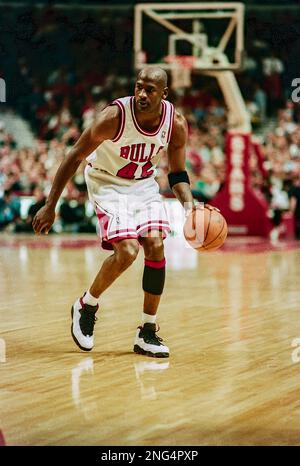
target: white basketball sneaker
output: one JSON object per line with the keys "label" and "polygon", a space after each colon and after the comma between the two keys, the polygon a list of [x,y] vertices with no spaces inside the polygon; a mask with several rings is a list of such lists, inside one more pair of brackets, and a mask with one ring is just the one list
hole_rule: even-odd
{"label": "white basketball sneaker", "polygon": [[89,351],[93,348],[94,344],[94,338],[93,336],[94,326],[97,319],[95,315],[98,309],[99,305],[93,306],[84,303],[82,297],[76,301],[72,307],[71,311],[72,321],[71,330],[72,338],[79,348],[85,351]]}
{"label": "white basketball sneaker", "polygon": [[159,327],[154,323],[146,323],[142,326],[138,327],[134,344],[134,352],[152,357],[163,358],[169,357],[169,348],[162,343],[163,339],[159,337],[155,334],[159,331]]}

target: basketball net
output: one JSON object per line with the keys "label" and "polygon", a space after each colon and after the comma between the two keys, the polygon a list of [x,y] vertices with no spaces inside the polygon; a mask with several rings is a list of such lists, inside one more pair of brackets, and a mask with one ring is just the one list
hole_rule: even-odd
{"label": "basketball net", "polygon": [[175,91],[180,89],[187,88],[191,87],[191,72],[194,66],[195,58],[194,56],[180,55],[169,55],[165,57],[165,61],[171,64],[171,73],[172,81],[171,86]]}

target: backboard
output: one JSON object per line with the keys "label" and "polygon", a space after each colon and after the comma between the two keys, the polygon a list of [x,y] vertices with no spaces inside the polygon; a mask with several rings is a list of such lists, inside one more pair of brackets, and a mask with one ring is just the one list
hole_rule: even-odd
{"label": "backboard", "polygon": [[140,69],[148,65],[156,65],[168,70],[174,68],[174,61],[172,57],[191,57],[192,64],[194,70],[237,70],[241,67],[243,48],[244,22],[244,4],[235,2],[213,3],[185,3],[169,3],[139,4],[135,6],[134,45],[135,69]]}

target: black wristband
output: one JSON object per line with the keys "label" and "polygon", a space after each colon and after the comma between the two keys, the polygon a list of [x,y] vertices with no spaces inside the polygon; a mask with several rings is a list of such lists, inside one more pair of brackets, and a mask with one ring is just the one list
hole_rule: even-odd
{"label": "black wristband", "polygon": [[180,171],[182,172],[177,172],[169,173],[168,176],[169,184],[171,189],[174,188],[172,187],[178,183],[184,182],[190,184],[190,182],[188,174],[186,171]]}

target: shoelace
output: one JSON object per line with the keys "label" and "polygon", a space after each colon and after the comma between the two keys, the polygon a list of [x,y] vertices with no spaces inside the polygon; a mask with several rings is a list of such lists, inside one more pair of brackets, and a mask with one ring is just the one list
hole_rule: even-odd
{"label": "shoelace", "polygon": [[86,337],[87,335],[92,336],[93,334],[94,327],[95,325],[96,320],[97,322],[97,317],[95,316],[95,312],[87,309],[84,309],[81,314],[80,323],[80,327],[82,332]]}
{"label": "shoelace", "polygon": [[145,342],[148,343],[159,343],[163,341],[164,340],[155,333],[159,331],[159,325],[158,328],[155,330],[153,330],[148,328],[138,327],[142,330],[142,334]]}

